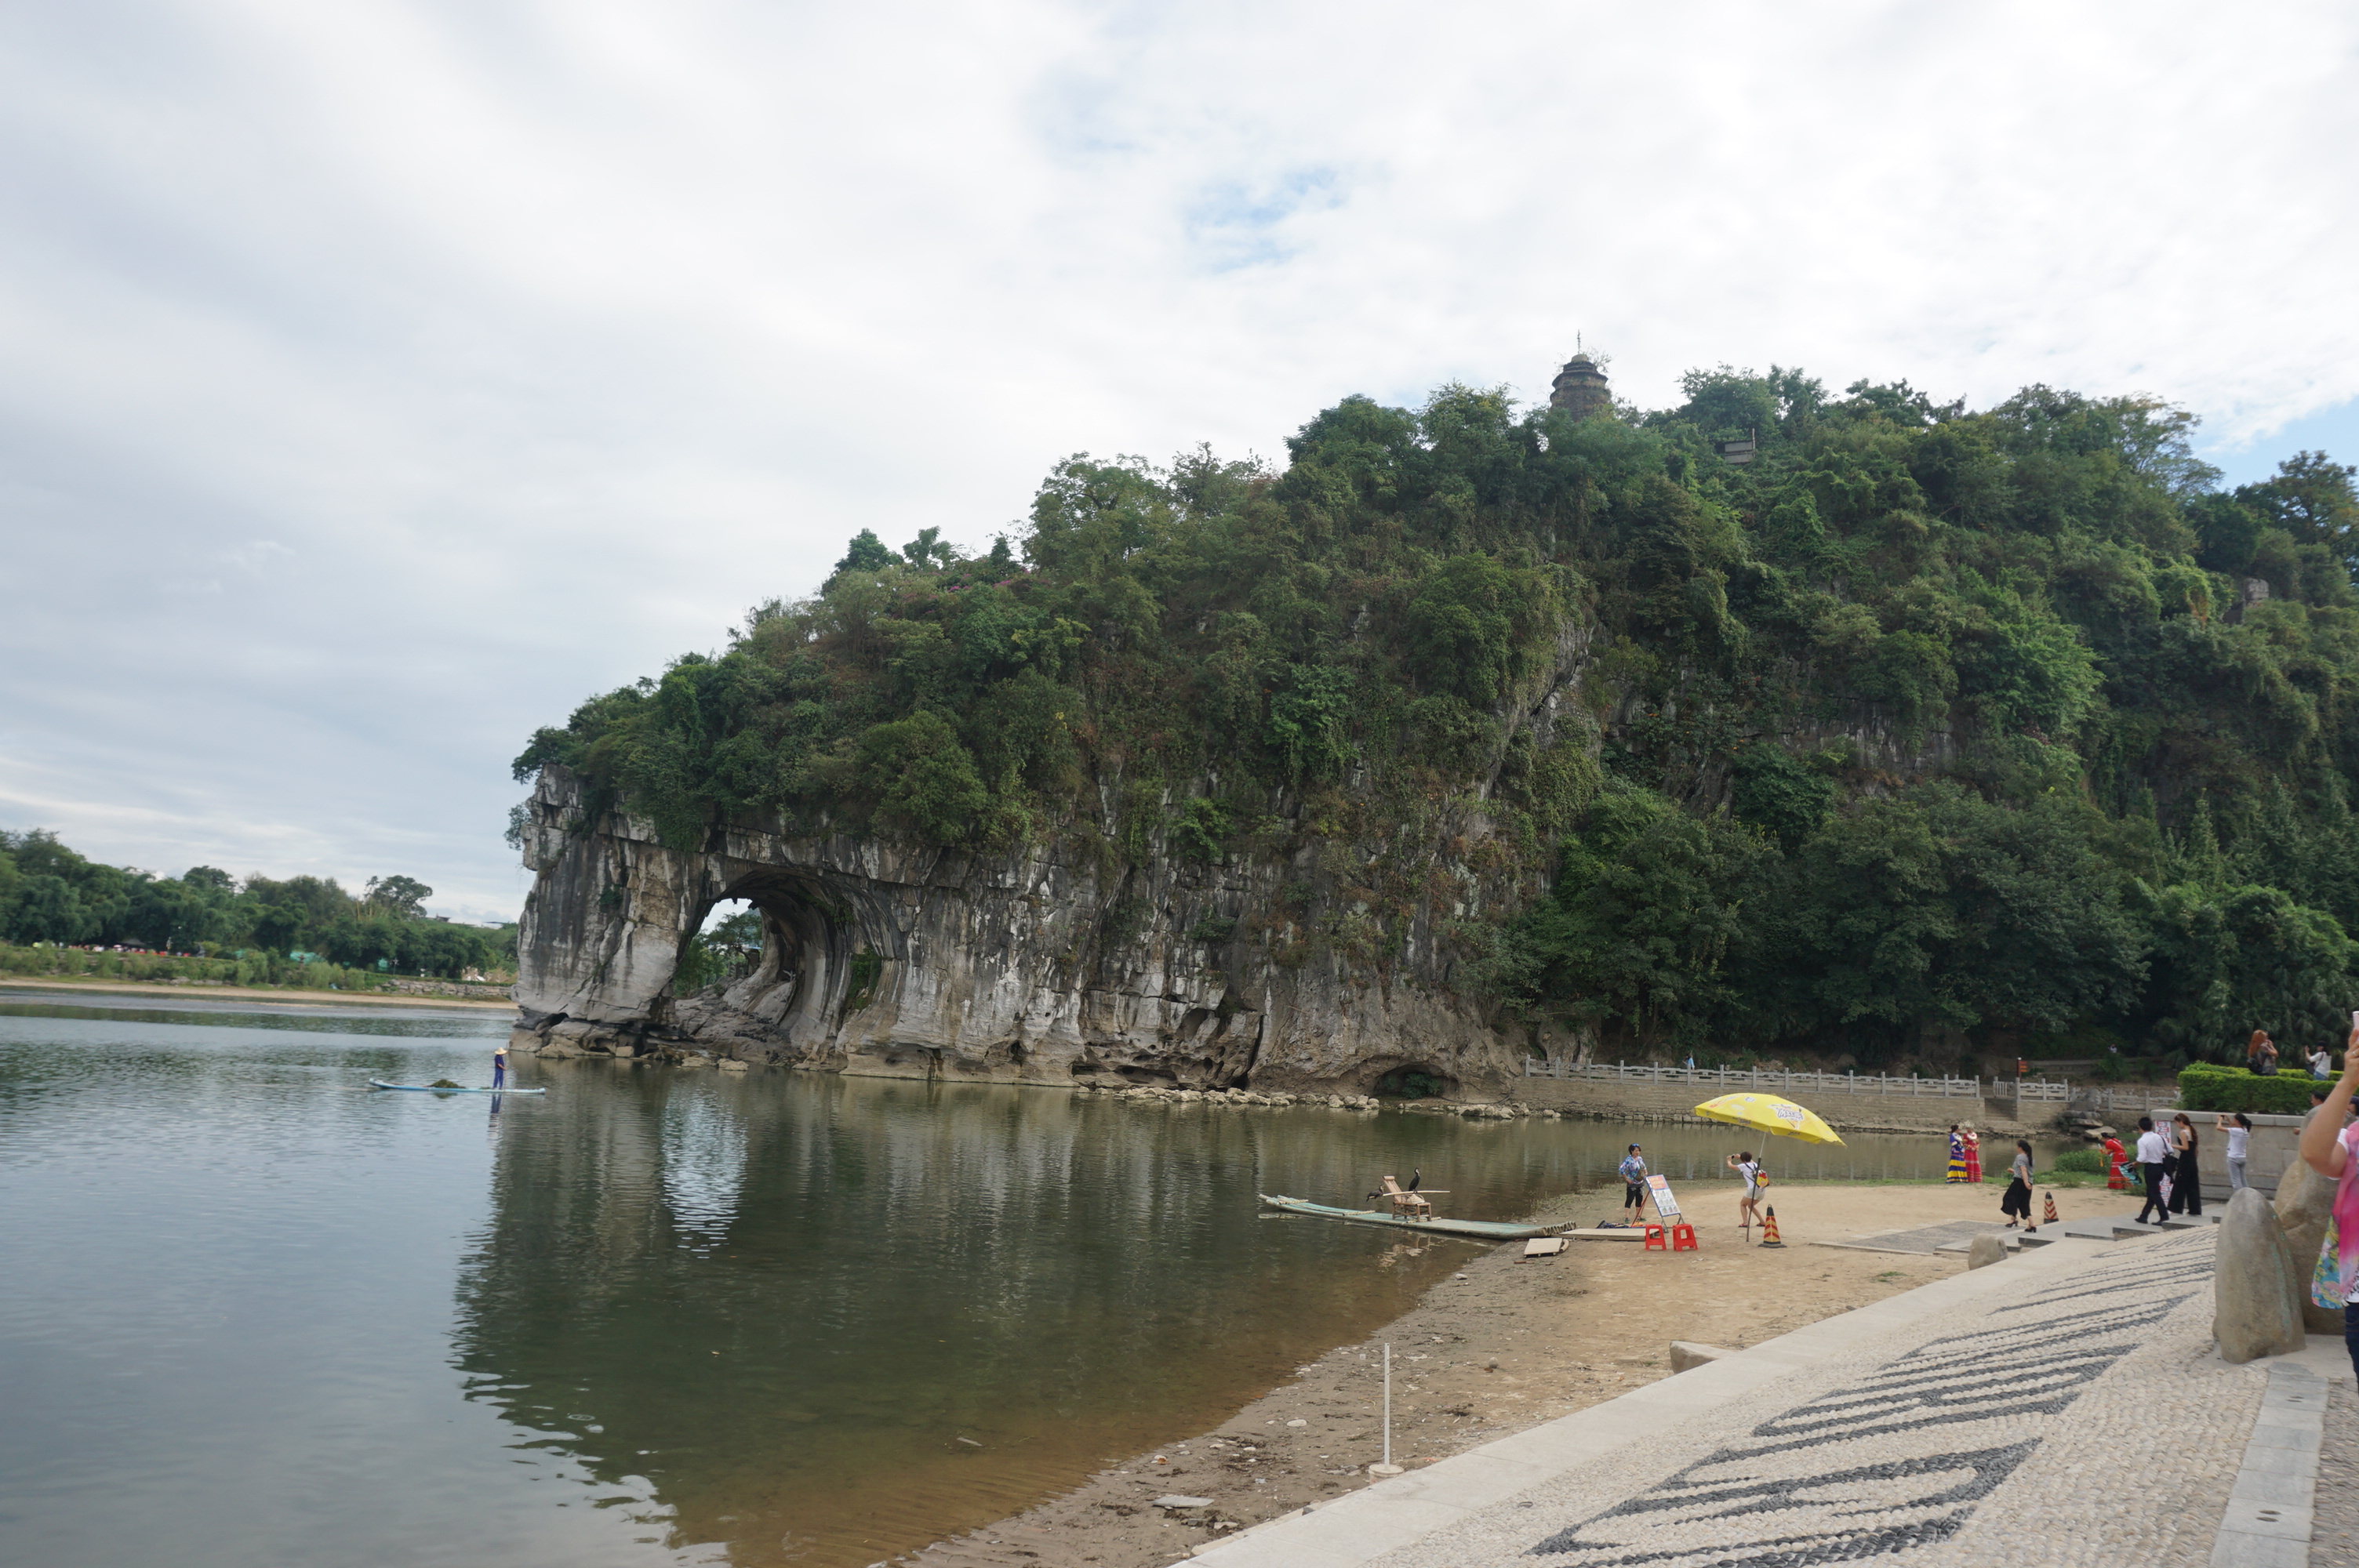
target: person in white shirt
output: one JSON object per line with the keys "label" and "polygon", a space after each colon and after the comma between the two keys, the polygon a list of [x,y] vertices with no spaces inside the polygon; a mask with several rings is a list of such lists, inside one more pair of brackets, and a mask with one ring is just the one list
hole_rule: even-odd
{"label": "person in white shirt", "polygon": [[2164,1163],[2169,1153],[2169,1141],[2157,1130],[2150,1117],[2141,1116],[2136,1122],[2139,1131],[2136,1152],[2145,1182],[2145,1199],[2137,1217],[2137,1223],[2147,1223],[2147,1211],[2152,1210],[2155,1217],[2152,1223],[2159,1224],[2169,1217],[2162,1188]]}
{"label": "person in white shirt", "polygon": [[2216,1128],[2224,1133],[2226,1140],[2226,1162],[2229,1171],[2232,1193],[2248,1185],[2245,1174],[2251,1124],[2249,1117],[2243,1113],[2236,1113],[2232,1116],[2223,1115],[2216,1119]]}
{"label": "person in white shirt", "polygon": [[1759,1179],[1760,1165],[1750,1151],[1726,1156],[1725,1164],[1740,1175],[1744,1183],[1744,1189],[1740,1200],[1740,1231],[1747,1230],[1758,1221]]}
{"label": "person in white shirt", "polygon": [[2326,1047],[2321,1046],[2309,1059],[2311,1077],[2316,1080],[2325,1080],[2331,1077],[2332,1057]]}

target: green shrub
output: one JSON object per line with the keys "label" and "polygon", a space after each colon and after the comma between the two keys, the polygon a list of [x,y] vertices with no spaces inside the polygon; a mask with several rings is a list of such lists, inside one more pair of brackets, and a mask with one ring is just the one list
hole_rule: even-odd
{"label": "green shrub", "polygon": [[2284,1074],[2262,1077],[2241,1068],[2198,1063],[2185,1068],[2178,1075],[2181,1107],[2192,1111],[2241,1111],[2252,1114],[2303,1115],[2311,1108],[2310,1092],[2318,1084],[2305,1075]]}
{"label": "green shrub", "polygon": [[2060,1172],[2078,1172],[2098,1174],[2104,1174],[2104,1164],[2102,1152],[2093,1149],[2076,1149],[2060,1153],[2054,1161],[2054,1169]]}
{"label": "green shrub", "polygon": [[1228,808],[1220,802],[1200,797],[1188,800],[1168,836],[1172,852],[1181,860],[1206,864],[1217,863],[1223,858],[1224,841],[1234,827]]}

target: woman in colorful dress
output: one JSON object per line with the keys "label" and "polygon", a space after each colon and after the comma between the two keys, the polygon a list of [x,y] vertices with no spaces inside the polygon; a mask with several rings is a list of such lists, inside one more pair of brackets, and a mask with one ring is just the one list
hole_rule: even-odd
{"label": "woman in colorful dress", "polygon": [[2299,1145],[2301,1157],[2314,1171],[2335,1181],[2336,1186],[2323,1244],[2312,1272],[2311,1298],[2320,1306],[2344,1310],[2346,1346],[2359,1370],[2359,1128],[2349,1123],[2354,1088],[2359,1087],[2359,1017],[2354,1017],[2343,1072],[2322,1106],[2310,1116],[2302,1130]]}
{"label": "woman in colorful dress", "polygon": [[1965,1145],[1960,1126],[1953,1123],[1949,1132],[1949,1161],[1946,1181],[1951,1184],[1963,1184],[1966,1180]]}
{"label": "woman in colorful dress", "polygon": [[1980,1184],[1983,1178],[1979,1135],[1968,1125],[1962,1130],[1965,1151],[1966,1180],[1972,1184]]}
{"label": "woman in colorful dress", "polygon": [[2108,1190],[2125,1191],[2129,1186],[2127,1160],[2128,1152],[2117,1137],[2110,1134],[2104,1141],[2103,1145],[2108,1173]]}

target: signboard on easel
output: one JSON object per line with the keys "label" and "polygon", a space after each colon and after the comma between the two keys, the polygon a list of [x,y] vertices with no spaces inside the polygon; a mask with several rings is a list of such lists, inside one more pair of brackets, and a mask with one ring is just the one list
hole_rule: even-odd
{"label": "signboard on easel", "polygon": [[1666,1176],[1659,1174],[1650,1174],[1647,1179],[1648,1189],[1658,1215],[1663,1218],[1675,1220],[1682,1217],[1681,1212]]}

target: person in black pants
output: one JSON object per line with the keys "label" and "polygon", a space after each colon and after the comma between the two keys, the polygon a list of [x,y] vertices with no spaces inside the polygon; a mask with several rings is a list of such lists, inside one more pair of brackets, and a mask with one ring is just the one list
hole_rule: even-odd
{"label": "person in black pants", "polygon": [[2147,1223],[2149,1210],[2154,1214],[2152,1223],[2159,1224],[2169,1217],[2169,1210],[2161,1192],[2169,1147],[2168,1141],[2156,1130],[2150,1117],[2141,1116],[2137,1122],[2139,1132],[2136,1153],[2145,1181],[2145,1199],[2137,1217],[2137,1223]]}
{"label": "person in black pants", "polygon": [[2171,1171],[2172,1184],[2169,1206],[2172,1212],[2198,1217],[2202,1214],[2198,1134],[2185,1111],[2173,1116],[2168,1133],[2172,1145],[2173,1163]]}

